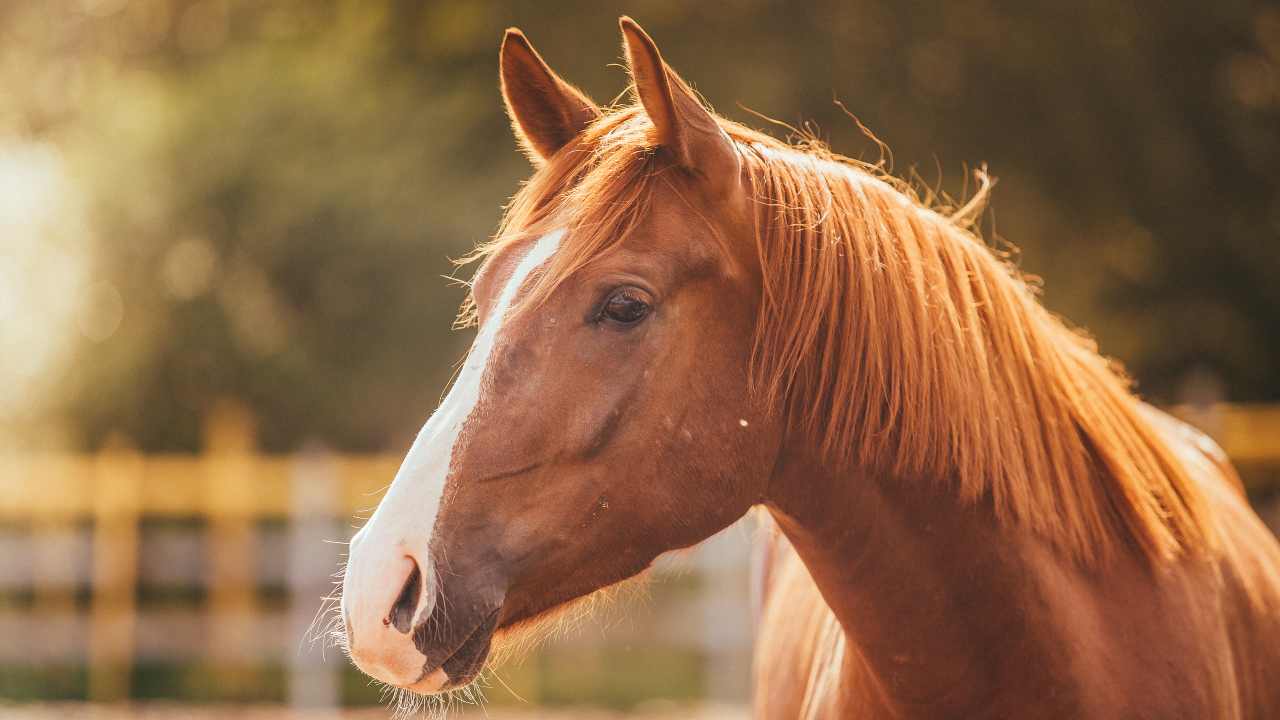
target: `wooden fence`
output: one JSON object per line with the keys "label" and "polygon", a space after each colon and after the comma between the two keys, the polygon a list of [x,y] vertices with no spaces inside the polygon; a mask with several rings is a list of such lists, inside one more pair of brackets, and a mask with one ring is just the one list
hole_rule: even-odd
{"label": "wooden fence", "polygon": [[[80,616],[85,628],[89,697],[104,701],[128,699],[139,628],[138,608],[140,520],[159,518],[200,518],[205,526],[205,600],[201,612],[208,626],[200,649],[213,659],[238,657],[251,648],[261,627],[254,570],[255,528],[265,518],[287,523],[289,552],[287,582],[294,601],[285,635],[299,639],[329,586],[343,542],[350,537],[352,516],[367,516],[396,472],[399,455],[339,456],[317,449],[288,456],[257,455],[251,418],[234,404],[217,408],[208,421],[203,455],[141,455],[122,440],[114,440],[94,456],[0,456],[0,523],[31,534],[30,584],[41,623],[55,616]],[[696,566],[713,581],[694,611],[692,625],[673,634],[704,631],[703,648],[709,658],[720,657],[721,675],[736,678],[712,694],[727,698],[745,692],[746,650],[750,642],[745,605],[746,542],[717,544]],[[1176,413],[1211,431],[1238,464],[1280,464],[1280,407],[1217,405],[1201,409],[1177,408]],[[318,704],[337,703],[335,684],[307,653],[295,653],[290,663],[290,692]],[[83,580],[55,539],[90,526],[88,612],[78,613],[74,593]]]}
{"label": "wooden fence", "polygon": [[[267,660],[286,666],[288,695],[295,705],[336,706],[344,660],[331,651],[326,664],[304,639],[360,518],[368,517],[398,469],[400,455],[337,455],[316,447],[290,456],[256,454],[252,417],[234,405],[223,405],[208,418],[202,455],[142,455],[118,438],[93,455],[0,455],[0,594],[28,585],[35,599],[17,612],[0,602],[0,666],[16,658],[40,665],[82,663],[88,670],[88,697],[96,702],[129,699],[132,667],[146,653],[232,667]],[[730,701],[745,698],[750,638],[746,602],[748,542],[739,528],[680,562],[677,572],[697,574],[707,587],[688,598],[656,637],[635,631],[636,641],[694,648],[720,671],[707,674],[709,695]],[[198,608],[139,608],[143,529],[170,518],[199,525]],[[286,528],[272,547],[287,565],[271,582],[285,585],[289,609],[262,607],[262,523]],[[33,555],[23,562],[5,562],[4,531],[26,535],[18,552]],[[88,548],[77,551],[73,538],[88,535]],[[526,685],[517,692],[534,700],[537,692]]]}
{"label": "wooden fence", "polygon": [[288,586],[300,606],[291,626],[301,637],[330,585],[350,524],[337,519],[369,514],[398,467],[399,458],[387,455],[337,456],[318,450],[287,456],[256,455],[251,418],[236,405],[222,405],[208,418],[204,455],[141,455],[120,439],[109,441],[101,452],[90,456],[10,456],[0,460],[0,522],[29,527],[33,552],[31,579],[39,621],[75,615],[75,590],[81,582],[64,540],[87,523],[91,528],[89,582],[85,656],[90,699],[108,701],[127,698],[137,635],[140,520],[160,518],[200,519],[204,525],[204,616],[207,629],[201,635],[202,653],[214,662],[235,662],[244,648],[260,646],[255,568],[255,529],[261,520],[283,520],[291,529]]}

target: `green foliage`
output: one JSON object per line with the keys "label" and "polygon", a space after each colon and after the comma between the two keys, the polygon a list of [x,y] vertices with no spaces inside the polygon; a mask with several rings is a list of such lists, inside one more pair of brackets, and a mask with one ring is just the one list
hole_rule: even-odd
{"label": "green foliage", "polygon": [[133,666],[131,684],[133,700],[177,700],[201,702],[229,702],[280,703],[286,699],[286,681],[285,668],[276,664],[260,664],[256,666],[223,667],[208,663],[189,662],[185,663],[140,663]]}
{"label": "green foliage", "polygon": [[86,698],[88,683],[87,669],[82,666],[64,666],[0,665],[0,700],[18,702],[80,700]]}
{"label": "green foliage", "polygon": [[290,450],[313,438],[352,451],[402,446],[433,406],[468,338],[448,328],[463,291],[444,280],[455,257],[489,234],[527,167],[513,147],[497,93],[496,50],[502,27],[520,24],[554,65],[599,100],[612,100],[624,87],[614,23],[619,12],[632,13],[660,42],[667,56],[723,114],[760,126],[744,106],[797,125],[808,121],[840,151],[873,159],[877,150],[831,100],[834,94],[895,150],[898,171],[917,169],[927,182],[962,195],[964,163],[988,162],[1001,181],[987,228],[1024,248],[1023,268],[1046,278],[1046,304],[1094,331],[1157,399],[1177,399],[1188,376],[1212,374],[1234,399],[1280,400],[1280,251],[1280,122],[1280,12],[1261,2],[1181,4],[1175,12],[1133,2],[1025,3],[764,2],[685,3],[666,0],[608,3],[178,0],[5,4],[0,75],[15,92],[0,105],[0,136],[55,143],[85,199],[93,239],[92,280],[120,293],[122,320],[106,338],[85,331],[46,404],[88,446],[121,431],[147,450],[196,449],[201,419],[215,399],[232,395],[253,407],[266,449]]}
{"label": "green foliage", "polygon": [[584,658],[581,653],[565,656],[553,652],[540,659],[539,700],[546,705],[561,705],[581,702],[582,697],[592,697],[598,705],[619,709],[631,709],[640,703],[658,698],[667,700],[690,701],[703,697],[706,665],[698,655],[691,651],[678,652],[660,648],[602,648],[597,657]]}

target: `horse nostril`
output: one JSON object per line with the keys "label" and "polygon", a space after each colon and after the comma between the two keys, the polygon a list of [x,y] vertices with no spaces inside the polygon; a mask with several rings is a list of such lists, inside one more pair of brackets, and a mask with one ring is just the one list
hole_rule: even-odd
{"label": "horse nostril", "polygon": [[412,629],[414,616],[421,590],[421,573],[416,560],[410,558],[413,568],[398,596],[392,606],[388,615],[383,621],[383,625],[393,625],[399,632],[407,633]]}

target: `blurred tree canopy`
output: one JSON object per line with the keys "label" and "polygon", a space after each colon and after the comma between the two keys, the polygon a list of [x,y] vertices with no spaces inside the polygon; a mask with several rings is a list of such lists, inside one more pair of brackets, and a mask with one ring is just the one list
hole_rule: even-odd
{"label": "blurred tree canopy", "polygon": [[253,408],[267,449],[287,451],[312,438],[352,451],[404,444],[433,407],[470,335],[448,330],[463,291],[445,279],[457,257],[495,228],[502,204],[529,170],[512,143],[497,89],[496,52],[503,27],[519,24],[558,71],[604,102],[624,88],[615,18],[631,13],[657,38],[666,56],[724,115],[761,127],[747,108],[795,125],[809,122],[841,152],[874,159],[877,151],[834,102],[837,97],[895,151],[895,168],[962,195],[966,164],[987,163],[1000,181],[987,225],[1023,250],[1022,268],[1046,279],[1045,303],[1096,334],[1104,350],[1125,362],[1150,398],[1175,401],[1202,377],[1216,378],[1230,399],[1280,401],[1280,123],[1280,7],[1246,0],[1163,5],[1106,0],[1077,3],[856,1],[688,3],[660,0],[627,3],[365,0],[34,0],[0,4],[0,145],[51,147],[82,201],[89,267],[75,285],[78,324],[48,330],[71,336],[65,361],[47,363],[48,397],[0,419],[18,430],[50,416],[72,427],[73,443],[93,445],[120,431],[148,450],[196,449],[201,418],[218,398],[236,397]]}

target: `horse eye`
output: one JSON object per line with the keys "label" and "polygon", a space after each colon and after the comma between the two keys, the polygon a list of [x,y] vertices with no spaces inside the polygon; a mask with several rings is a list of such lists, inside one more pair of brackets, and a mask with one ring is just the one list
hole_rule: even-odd
{"label": "horse eye", "polygon": [[642,296],[641,292],[633,288],[621,288],[613,292],[607,299],[601,309],[600,314],[602,318],[621,325],[628,326],[636,324],[647,316],[651,308]]}

